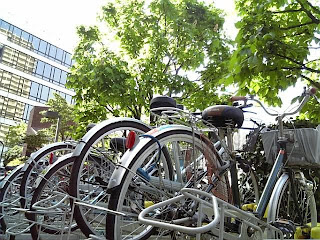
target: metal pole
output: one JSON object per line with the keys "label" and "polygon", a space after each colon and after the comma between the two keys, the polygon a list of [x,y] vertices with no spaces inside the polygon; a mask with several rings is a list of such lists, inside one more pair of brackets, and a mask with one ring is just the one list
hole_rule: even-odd
{"label": "metal pole", "polygon": [[59,132],[60,128],[59,130],[60,126],[61,119],[60,115],[57,120],[57,124],[55,136],[55,142],[58,142],[59,135],[58,137]]}
{"label": "metal pole", "polygon": [[4,144],[1,140],[0,143],[2,146],[0,157],[0,163],[2,163],[2,157],[4,148]]}

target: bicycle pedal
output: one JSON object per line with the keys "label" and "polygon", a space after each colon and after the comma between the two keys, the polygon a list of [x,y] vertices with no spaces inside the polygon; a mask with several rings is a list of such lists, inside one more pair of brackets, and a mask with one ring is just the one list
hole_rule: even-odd
{"label": "bicycle pedal", "polygon": [[280,220],[275,221],[270,224],[282,231],[284,238],[292,238],[294,235],[296,231],[296,228],[293,222],[289,220],[284,220],[280,219]]}

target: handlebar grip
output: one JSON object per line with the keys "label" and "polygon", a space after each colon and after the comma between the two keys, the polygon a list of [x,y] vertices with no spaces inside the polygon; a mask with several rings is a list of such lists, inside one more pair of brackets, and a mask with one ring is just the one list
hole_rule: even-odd
{"label": "handlebar grip", "polygon": [[316,91],[317,91],[316,88],[311,88],[310,90],[310,94],[313,95],[315,95]]}
{"label": "handlebar grip", "polygon": [[244,101],[248,99],[247,98],[243,96],[234,96],[229,99],[233,102],[236,101],[240,101],[240,100]]}

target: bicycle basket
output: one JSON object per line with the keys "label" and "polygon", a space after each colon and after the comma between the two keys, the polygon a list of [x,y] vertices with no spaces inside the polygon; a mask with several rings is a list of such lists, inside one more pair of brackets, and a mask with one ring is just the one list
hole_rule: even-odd
{"label": "bicycle basket", "polygon": [[[311,167],[315,167],[320,168],[320,155],[319,151],[320,137],[320,125],[315,129],[311,128],[291,129],[285,129],[284,132],[285,137],[288,139],[287,147],[288,161],[287,165],[292,166]],[[266,159],[268,163],[273,164],[278,154],[279,150],[279,146],[277,143],[278,137],[278,133],[277,129],[272,131],[264,132],[262,135],[262,140],[265,153]]]}

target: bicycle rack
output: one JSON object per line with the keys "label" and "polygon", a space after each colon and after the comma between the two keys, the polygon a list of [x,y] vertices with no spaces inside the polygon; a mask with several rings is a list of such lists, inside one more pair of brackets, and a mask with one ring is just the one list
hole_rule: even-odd
{"label": "bicycle rack", "polygon": [[[25,233],[28,233],[32,226],[37,225],[39,226],[39,232],[43,228],[47,228],[54,231],[56,231],[60,234],[55,234],[56,238],[54,239],[83,239],[84,235],[82,233],[72,232],[72,225],[74,224],[73,220],[74,208],[75,205],[79,205],[83,206],[87,208],[93,208],[102,211],[117,215],[125,216],[125,214],[123,213],[110,210],[104,207],[89,204],[71,196],[60,192],[53,192],[55,195],[37,202],[32,205],[33,210],[20,208],[12,208],[12,209],[22,213],[38,214],[52,216],[61,215],[62,218],[61,225],[49,225],[42,223],[36,222],[26,218],[22,219],[23,222],[17,225],[8,228],[6,232],[6,236],[18,236]],[[54,199],[59,194],[62,198],[57,203],[49,207],[45,207],[41,206],[42,203],[51,199]],[[65,202],[68,201],[70,202],[70,199],[73,199],[73,203],[71,207],[71,212],[61,211],[61,206],[65,207]],[[105,239],[105,238],[95,235],[91,235],[89,239]],[[74,238],[74,235],[79,235],[80,238]],[[22,226],[26,227],[21,230]]]}
{"label": "bicycle rack", "polygon": [[[196,236],[196,239],[201,239],[201,234],[211,231],[211,233],[221,239],[249,239],[254,233],[261,240],[265,235],[265,231],[275,231],[282,240],[283,238],[283,233],[277,228],[257,218],[252,214],[239,209],[232,205],[210,194],[200,190],[188,188],[185,188],[181,190],[182,195],[169,199],[153,205],[145,209],[139,214],[138,218],[141,223],[164,229],[182,232],[191,235]],[[161,209],[172,204],[186,200],[187,199],[191,199],[198,203],[197,212],[197,227],[184,226],[182,224],[191,219],[189,216],[188,219],[176,219],[169,222],[168,221],[164,221],[158,218],[152,218],[154,211],[157,210],[161,211]],[[238,236],[234,233],[225,231],[225,222],[230,220],[235,221],[241,226]],[[202,219],[204,215],[211,221],[206,226]],[[200,196],[210,199],[210,202],[203,200]]]}

